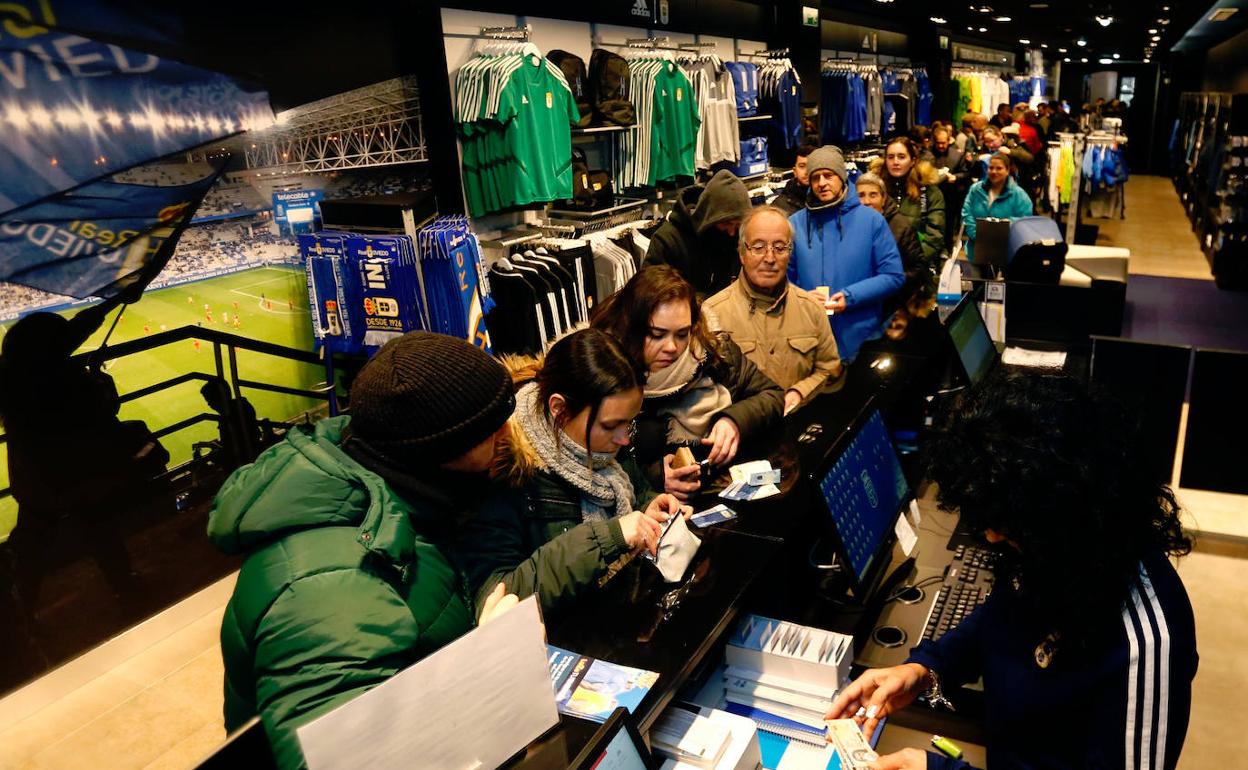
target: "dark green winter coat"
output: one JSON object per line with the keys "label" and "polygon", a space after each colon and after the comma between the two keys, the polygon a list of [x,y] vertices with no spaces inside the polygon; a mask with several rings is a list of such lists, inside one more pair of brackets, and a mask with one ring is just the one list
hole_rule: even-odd
{"label": "dark green winter coat", "polygon": [[427,499],[405,501],[381,477],[365,469],[340,448],[349,416],[320,421],[314,428],[293,428],[285,441],[266,450],[254,463],[239,469],[222,485],[209,518],[208,535],[223,552],[247,555],[223,619],[221,641],[225,667],[225,722],[229,730],[260,714],[280,768],[303,766],[295,729],[384,681],[472,628],[474,615],[459,574],[440,550],[421,533],[443,530],[453,514],[451,502],[431,487]]}
{"label": "dark green winter coat", "polygon": [[[580,491],[545,467],[519,427],[512,423],[509,435],[500,445],[496,461],[497,488],[466,523],[455,553],[473,596],[478,597],[478,606],[498,582],[522,598],[536,593],[546,618],[555,617],[605,578],[612,564],[629,552],[618,516],[599,521],[583,522]],[[634,510],[645,510],[657,495],[633,459],[622,451],[618,460],[631,481],[635,495]]]}

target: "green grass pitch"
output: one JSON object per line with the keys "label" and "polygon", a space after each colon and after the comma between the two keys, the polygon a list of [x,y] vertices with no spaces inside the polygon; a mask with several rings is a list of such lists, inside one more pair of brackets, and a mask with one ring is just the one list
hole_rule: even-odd
{"label": "green grass pitch", "polygon": [[[141,301],[126,308],[109,341],[110,345],[198,323],[208,328],[302,350],[314,349],[304,273],[300,268],[270,266],[145,293]],[[114,379],[122,395],[193,370],[215,374],[213,344],[184,340],[111,362],[107,371]],[[202,381],[192,381],[121,405],[121,419],[142,419],[153,431],[209,410],[199,393]],[[237,357],[240,378],[306,389],[324,381],[324,369],[314,366],[239,349]],[[244,388],[243,395],[252,402],[260,418],[286,419],[322,403],[316,400]],[[160,439],[177,465],[191,457],[193,443],[217,438],[216,423],[204,422]],[[10,496],[0,500],[0,539],[5,538],[16,520],[16,506]],[[97,349],[115,315],[115,310],[81,350]],[[0,488],[8,487],[6,446],[0,444]],[[228,373],[228,352],[223,351]]]}

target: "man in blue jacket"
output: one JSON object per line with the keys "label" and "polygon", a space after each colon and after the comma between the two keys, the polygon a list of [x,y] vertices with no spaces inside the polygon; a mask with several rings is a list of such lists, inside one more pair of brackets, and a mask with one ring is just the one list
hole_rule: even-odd
{"label": "man in blue jacket", "polygon": [[856,194],[848,194],[846,167],[842,152],[834,146],[823,146],[811,154],[806,162],[810,183],[806,207],[789,217],[795,231],[793,256],[788,273],[791,282],[815,295],[827,308],[838,349],[844,361],[851,363],[862,343],[882,334],[884,300],[900,289],[904,281],[902,261],[887,221],[875,210],[861,205]]}

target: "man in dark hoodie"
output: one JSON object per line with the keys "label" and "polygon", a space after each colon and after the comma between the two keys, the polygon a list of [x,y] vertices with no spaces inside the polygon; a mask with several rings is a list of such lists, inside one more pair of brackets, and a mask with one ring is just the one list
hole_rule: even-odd
{"label": "man in dark hoodie", "polygon": [[808,157],[818,148],[812,144],[802,144],[797,151],[793,171],[793,176],[770,203],[790,216],[805,206],[806,197],[809,191],[809,177],[807,167]]}
{"label": "man in dark hoodie", "polygon": [[743,182],[729,171],[721,169],[704,185],[691,186],[683,191],[667,219],[652,236],[643,266],[666,264],[678,270],[694,287],[700,299],[713,294],[728,286],[736,279],[740,266],[737,254],[737,237],[740,223],[751,207],[748,191]]}
{"label": "man in dark hoodie", "polygon": [[[511,378],[499,363],[461,339],[415,331],[388,343],[362,368],[351,388],[351,414],[292,429],[285,439],[234,473],[218,492],[208,523],[208,536],[223,552],[246,556],[222,622],[221,639],[225,670],[225,727],[232,730],[259,714],[280,769],[304,766],[295,729],[377,685],[473,628],[474,610],[458,570],[444,552],[485,476],[515,403]],[[488,617],[490,602],[475,616]]]}
{"label": "man in dark hoodie", "polygon": [[833,146],[824,146],[812,153],[808,160],[811,188],[806,208],[789,217],[795,231],[792,256],[788,270],[789,280],[818,297],[828,311],[834,335],[842,360],[852,362],[861,344],[880,335],[883,329],[883,302],[897,291],[904,281],[902,261],[888,224],[881,214],[860,204],[858,196],[847,189],[847,170],[841,150]]}

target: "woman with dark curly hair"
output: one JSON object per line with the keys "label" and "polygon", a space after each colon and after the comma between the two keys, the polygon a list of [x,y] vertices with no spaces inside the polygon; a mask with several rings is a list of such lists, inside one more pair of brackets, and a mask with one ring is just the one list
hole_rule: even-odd
{"label": "woman with dark curly hair", "polygon": [[[1027,374],[1001,374],[960,397],[930,448],[929,475],[939,486],[939,506],[960,512],[963,523],[1005,547],[994,590],[986,602],[939,641],[923,641],[901,666],[867,671],[834,701],[829,717],[856,717],[870,732],[880,719],[904,707],[925,691],[930,701],[941,702],[942,692],[983,676],[990,767],[1174,768],[1188,725],[1192,681],[1198,664],[1192,609],[1185,590],[1168,557],[1189,553],[1192,545],[1180,526],[1178,503],[1170,489],[1149,478],[1148,464],[1141,462],[1129,421],[1119,406],[1068,378]],[[875,768],[965,768],[965,763],[910,748],[878,759]]]}
{"label": "woman with dark curly hair", "polygon": [[681,446],[709,446],[707,458],[713,465],[729,465],[742,443],[779,424],[783,413],[784,392],[743,354],[729,336],[710,329],[693,286],[676,270],[666,265],[646,266],[593,312],[590,324],[614,336],[644,374],[644,400],[636,422],[634,453],[653,486],[687,501],[700,487],[697,465],[673,468],[674,451]]}

